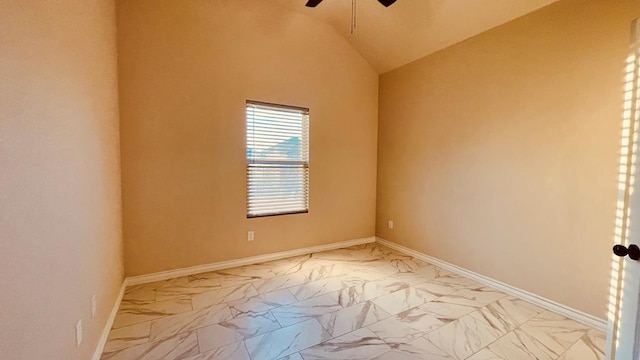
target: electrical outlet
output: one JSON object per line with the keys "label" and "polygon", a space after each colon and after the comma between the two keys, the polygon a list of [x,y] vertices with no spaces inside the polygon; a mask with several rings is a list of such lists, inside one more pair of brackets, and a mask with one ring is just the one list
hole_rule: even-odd
{"label": "electrical outlet", "polygon": [[254,231],[248,231],[248,233],[247,240],[249,241],[253,241],[254,239]]}
{"label": "electrical outlet", "polygon": [[388,227],[389,229],[393,229],[394,227],[394,225],[393,220],[389,220],[388,223]]}
{"label": "electrical outlet", "polygon": [[83,339],[83,329],[82,320],[79,320],[76,326],[76,338],[77,346],[78,348],[81,344]]}
{"label": "electrical outlet", "polygon": [[97,297],[95,294],[92,296],[91,303],[91,308],[92,318],[95,318],[97,311]]}

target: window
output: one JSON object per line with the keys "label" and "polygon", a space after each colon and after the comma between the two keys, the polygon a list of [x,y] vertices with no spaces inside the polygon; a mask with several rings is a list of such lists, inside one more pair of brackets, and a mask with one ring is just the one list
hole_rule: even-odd
{"label": "window", "polygon": [[247,218],[265,216],[308,212],[309,156],[309,112],[306,108],[278,105],[251,101],[247,101],[246,106],[247,208]]}

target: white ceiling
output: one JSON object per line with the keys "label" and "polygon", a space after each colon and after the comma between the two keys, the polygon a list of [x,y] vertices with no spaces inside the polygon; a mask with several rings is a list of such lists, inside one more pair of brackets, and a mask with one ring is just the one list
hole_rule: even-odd
{"label": "white ceiling", "polygon": [[330,24],[381,74],[485,31],[552,3],[558,0],[399,0],[387,9],[375,0],[357,0],[357,26],[354,34],[350,34],[351,0],[325,0],[315,8],[304,7],[306,0],[272,0],[291,10],[302,13]]}

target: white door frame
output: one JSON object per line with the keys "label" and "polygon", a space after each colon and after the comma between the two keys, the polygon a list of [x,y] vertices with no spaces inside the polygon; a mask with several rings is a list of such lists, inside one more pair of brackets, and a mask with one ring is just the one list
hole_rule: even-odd
{"label": "white door frame", "polygon": [[[618,181],[618,201],[616,217],[615,243],[627,246],[640,243],[640,165],[637,161],[640,156],[640,148],[638,137],[640,130],[640,19],[636,19],[632,24],[630,53],[626,64],[624,84],[624,105],[622,129],[620,167]],[[607,359],[624,360],[640,360],[640,263],[625,257],[613,256],[611,290],[608,317],[608,329],[606,351]]]}

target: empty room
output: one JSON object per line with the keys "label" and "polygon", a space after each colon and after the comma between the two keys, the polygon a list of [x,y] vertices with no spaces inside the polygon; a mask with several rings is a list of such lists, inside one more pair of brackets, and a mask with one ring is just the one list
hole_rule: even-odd
{"label": "empty room", "polygon": [[640,192],[635,191],[640,123],[640,0],[0,0],[0,360],[341,360],[638,360],[640,349]]}

